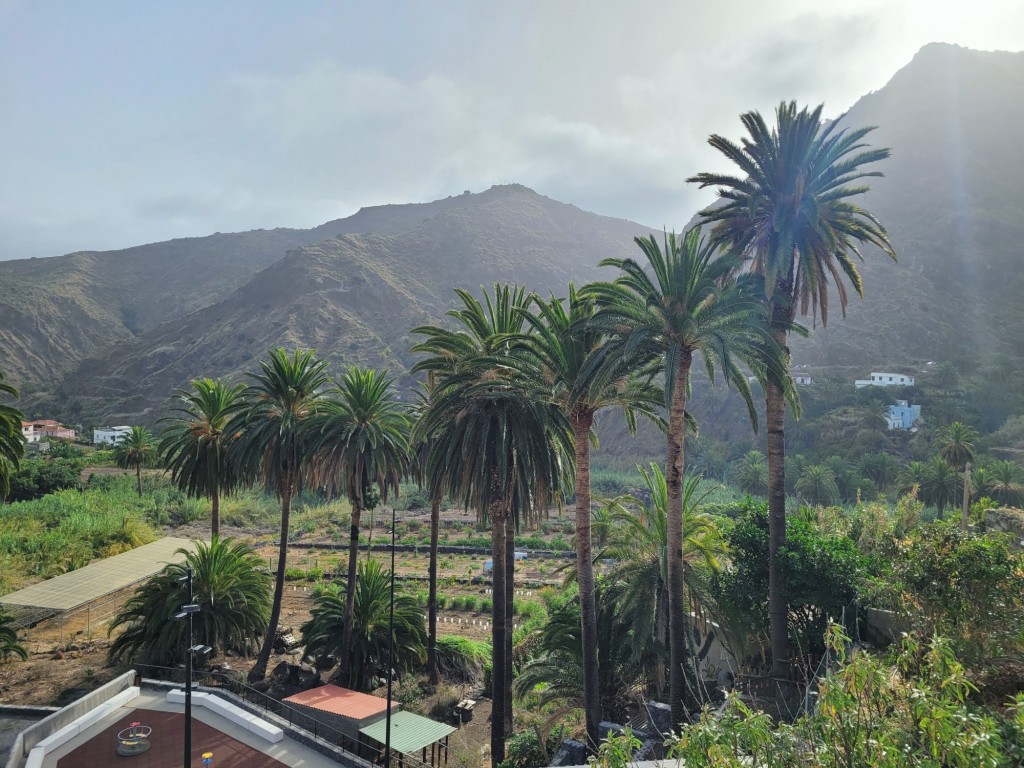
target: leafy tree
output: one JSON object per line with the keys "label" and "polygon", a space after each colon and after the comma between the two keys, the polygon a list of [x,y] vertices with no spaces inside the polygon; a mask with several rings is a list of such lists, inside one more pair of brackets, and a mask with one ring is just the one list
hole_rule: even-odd
{"label": "leafy tree", "polygon": [[83,461],[79,459],[42,456],[41,457],[23,458],[16,473],[10,477],[9,501],[21,501],[36,499],[64,488],[76,488],[79,484]]}
{"label": "leafy tree", "polygon": [[185,555],[185,562],[171,564],[136,590],[111,622],[109,632],[124,626],[124,630],[111,644],[108,654],[111,663],[131,663],[134,659],[153,665],[172,666],[183,659],[187,642],[187,623],[170,618],[189,602],[187,584],[183,581],[190,566],[193,571],[193,602],[202,608],[193,618],[194,642],[211,646],[216,652],[231,648],[243,650],[258,642],[269,621],[271,579],[264,569],[263,560],[247,545],[229,538],[223,539],[213,536],[210,543],[195,541],[193,549],[183,548],[177,552]]}
{"label": "leafy tree", "polygon": [[353,657],[347,651],[352,635],[359,533],[361,512],[371,494],[386,502],[389,492],[397,493],[401,477],[407,473],[409,464],[408,434],[409,422],[402,404],[396,397],[393,378],[385,372],[351,367],[340,376],[317,420],[321,432],[318,448],[324,473],[346,491],[351,507],[351,519],[346,598],[346,614],[342,625],[341,662],[340,679],[346,684],[352,672],[346,665]]}
{"label": "leafy tree", "polygon": [[138,426],[133,426],[130,431],[114,448],[113,455],[116,465],[124,469],[135,469],[136,475],[138,497],[142,496],[141,468],[153,465],[158,456],[158,444],[150,431],[144,427]]}
{"label": "leafy tree", "polygon": [[862,475],[871,480],[880,488],[889,488],[896,482],[899,474],[899,464],[896,458],[891,454],[880,452],[863,455],[858,467]]}
{"label": "leafy tree", "polygon": [[[24,439],[21,429],[22,414],[18,409],[4,403],[0,403],[0,502],[6,497],[9,491],[9,480],[11,472],[17,470],[24,451]],[[3,373],[0,371],[0,394],[18,398],[18,390],[3,381]]]}
{"label": "leafy tree", "polygon": [[[895,260],[895,252],[885,229],[873,214],[851,201],[868,190],[862,179],[882,174],[863,168],[888,157],[888,149],[867,149],[863,139],[873,128],[842,128],[842,119],[822,121],[822,107],[798,110],[795,101],[777,106],[775,125],[770,128],[757,110],[740,116],[748,135],[739,145],[719,135],[712,135],[708,143],[736,165],[740,174],[702,173],[690,179],[703,187],[718,187],[719,203],[701,212],[704,222],[713,223],[712,238],[724,248],[749,260],[750,269],[764,278],[764,295],[769,321],[779,345],[784,348],[798,312],[828,324],[831,283],[844,313],[847,301],[846,280],[861,297],[864,287],[855,261],[861,259],[861,245],[876,246]],[[765,390],[771,539],[768,553],[773,675],[786,676],[789,657],[786,623],[788,601],[781,587],[785,580],[779,569],[779,552],[785,544],[785,377],[770,376]]]}
{"label": "leafy tree", "polygon": [[938,455],[954,467],[962,471],[966,464],[975,459],[977,442],[979,438],[978,432],[972,427],[960,421],[954,421],[940,431],[937,437]]}
{"label": "leafy tree", "polygon": [[613,282],[594,283],[586,289],[599,305],[592,322],[610,336],[594,363],[603,378],[612,379],[638,367],[653,365],[664,374],[664,406],[668,414],[667,443],[668,524],[669,550],[668,573],[671,707],[674,724],[682,724],[688,718],[687,704],[694,704],[685,677],[694,674],[688,658],[685,630],[684,574],[682,561],[685,412],[691,366],[696,353],[703,359],[710,380],[717,368],[745,399],[751,420],[757,423],[749,383],[739,363],[753,363],[757,372],[773,365],[778,376],[786,376],[762,323],[762,308],[748,283],[735,284],[730,279],[740,263],[732,258],[713,259],[714,250],[703,242],[696,227],[680,238],[665,233],[663,250],[653,236],[635,239],[647,262],[646,266],[632,259],[604,259],[600,265],[617,267],[622,274]]}
{"label": "leafy tree", "polygon": [[834,504],[839,500],[840,492],[833,470],[824,465],[809,465],[804,468],[796,484],[796,490],[812,504],[828,506]]}
{"label": "leafy tree", "polygon": [[538,375],[531,356],[522,354],[515,340],[522,337],[529,300],[523,289],[496,285],[493,297],[485,292],[483,304],[466,291],[456,290],[463,306],[447,313],[460,324],[457,330],[432,326],[422,326],[413,330],[426,338],[412,349],[427,356],[413,367],[433,377],[434,386],[427,410],[417,425],[415,438],[432,440],[426,463],[426,476],[443,479],[443,490],[485,515],[492,528],[492,666],[493,698],[491,740],[492,762],[504,759],[505,736],[511,729],[511,621],[515,525],[518,518],[532,510],[545,509],[550,499],[568,482],[572,463],[572,431],[562,411],[551,402],[551,390]]}
{"label": "leafy tree", "polygon": [[1024,628],[1019,618],[1024,612],[1024,556],[1010,551],[1005,537],[998,534],[975,535],[961,532],[958,525],[951,523],[933,523],[917,531],[908,541],[901,543],[893,565],[900,602],[895,607],[917,619],[926,635],[938,634],[950,639],[958,655],[974,664],[983,659],[1020,654],[1024,649]]}
{"label": "leafy tree", "polygon": [[[12,618],[0,610],[0,664],[6,664],[11,657],[17,657],[22,660],[27,659],[28,654],[24,647],[18,643],[16,631],[9,624]],[[19,424],[19,436],[20,434],[20,422]]]}
{"label": "leafy tree", "polygon": [[171,473],[173,482],[191,497],[202,497],[211,499],[211,535],[220,536],[220,495],[231,491],[238,482],[228,454],[231,434],[226,430],[230,419],[241,406],[244,384],[232,385],[223,380],[202,378],[192,381],[192,390],[178,390],[177,395],[176,416],[166,418],[159,449],[164,463]]}
{"label": "leafy tree", "polygon": [[[655,667],[649,669],[654,680],[655,695],[662,696],[665,676],[663,655],[649,652],[653,641],[655,648],[666,649],[670,640],[669,627],[671,617],[668,570],[670,558],[669,509],[667,482],[658,465],[651,463],[649,471],[638,467],[651,500],[637,515],[623,508],[615,512],[616,534],[612,545],[602,556],[615,560],[616,564],[606,578],[612,592],[619,622],[629,633],[637,654]],[[706,588],[710,575],[720,569],[726,546],[714,519],[698,509],[708,494],[701,491],[701,478],[690,476],[685,482],[682,503],[682,550],[684,565],[684,600],[688,599],[687,616],[690,608],[707,611],[713,602]]]}
{"label": "leafy tree", "polygon": [[[359,564],[353,603],[354,607],[349,646],[344,645],[344,623],[347,612],[347,585],[334,583],[323,587],[315,597],[310,620],[302,625],[301,632],[307,656],[333,655],[339,658],[340,670],[349,669],[349,685],[356,690],[369,691],[376,687],[377,676],[388,669],[390,587],[391,573],[383,568],[379,562],[371,560]],[[396,671],[409,671],[424,662],[426,653],[425,614],[412,595],[399,593],[395,595],[394,614],[394,658]],[[347,652],[349,656],[347,662],[340,657]]]}
{"label": "leafy tree", "polygon": [[277,631],[284,589],[292,497],[301,491],[312,469],[313,445],[310,424],[324,403],[321,391],[329,380],[325,362],[317,359],[312,350],[294,350],[290,356],[282,347],[269,352],[266,359],[260,361],[260,372],[247,374],[253,381],[244,392],[242,405],[230,421],[227,430],[230,435],[239,435],[233,444],[232,457],[240,480],[258,479],[268,492],[272,492],[281,500],[281,527],[273,604],[263,643],[256,663],[249,673],[250,681],[263,680]]}
{"label": "leafy tree", "polygon": [[[846,535],[818,531],[813,521],[799,516],[789,516],[787,520],[787,543],[779,555],[784,563],[785,585],[789,599],[789,624],[800,647],[816,655],[824,651],[824,634],[829,620],[839,618],[855,597],[857,584],[866,564],[853,542]],[[767,637],[770,621],[767,603],[768,584],[769,516],[766,504],[749,502],[745,506],[745,513],[726,537],[731,559],[731,566],[714,579],[714,592],[718,602],[729,607],[739,621],[744,623],[758,637]],[[852,609],[846,613],[849,620],[854,621]]]}
{"label": "leafy tree", "polygon": [[575,454],[575,522],[576,578],[579,589],[583,674],[583,700],[589,749],[596,751],[600,736],[598,724],[602,721],[598,642],[598,629],[591,531],[591,512],[590,450],[594,435],[592,429],[596,413],[602,408],[621,407],[631,431],[635,429],[637,411],[655,420],[659,393],[655,388],[633,376],[602,377],[595,366],[606,340],[605,334],[593,321],[595,302],[581,294],[570,284],[567,302],[553,297],[547,301],[534,296],[535,312],[524,317],[534,332],[524,338],[544,378],[552,383],[554,400],[572,425]]}
{"label": "leafy tree", "polygon": [[[668,756],[688,765],[713,765],[717,768],[848,768],[861,765],[876,768],[935,768],[941,766],[1009,768],[1019,764],[1020,748],[1003,738],[998,719],[978,711],[970,699],[976,690],[947,642],[938,636],[925,645],[913,637],[905,638],[894,660],[860,651],[848,656],[849,639],[835,625],[829,629],[829,648],[841,665],[836,672],[819,681],[818,705],[793,724],[773,725],[768,713],[751,711],[735,693],[719,711],[706,709],[699,722],[682,734],[671,747]],[[1007,732],[1024,733],[1024,696],[1018,695],[1006,709]]]}

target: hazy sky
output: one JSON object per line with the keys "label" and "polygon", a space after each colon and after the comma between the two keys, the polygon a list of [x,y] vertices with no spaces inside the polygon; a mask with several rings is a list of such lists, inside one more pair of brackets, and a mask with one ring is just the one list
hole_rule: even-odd
{"label": "hazy sky", "polygon": [[858,0],[719,0],[715,2],[412,0],[393,2],[80,0],[0,0],[0,259],[55,255],[76,250],[116,248],[177,237],[277,226],[309,227],[375,203],[423,201],[516,181],[557,199],[653,226],[679,227],[707,197],[683,183],[687,175],[719,165],[705,143],[710,132],[739,136],[738,113],[755,108],[768,111],[783,98],[824,104],[833,117],[885,82],[927,42],[944,41],[982,49],[1024,50],[1024,3],[1019,0]]}

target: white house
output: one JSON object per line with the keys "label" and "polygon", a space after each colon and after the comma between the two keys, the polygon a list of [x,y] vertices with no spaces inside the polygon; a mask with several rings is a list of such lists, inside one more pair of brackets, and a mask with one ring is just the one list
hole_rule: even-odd
{"label": "white house", "polygon": [[96,445],[118,445],[131,431],[131,426],[113,426],[94,429],[92,442]]}
{"label": "white house", "polygon": [[881,386],[885,387],[896,386],[914,386],[914,377],[905,375],[887,372],[871,372],[869,380],[855,380],[855,387],[859,389],[868,386]]}
{"label": "white house", "polygon": [[813,379],[809,373],[794,373],[793,376],[794,383],[799,386],[808,386],[813,384]]}

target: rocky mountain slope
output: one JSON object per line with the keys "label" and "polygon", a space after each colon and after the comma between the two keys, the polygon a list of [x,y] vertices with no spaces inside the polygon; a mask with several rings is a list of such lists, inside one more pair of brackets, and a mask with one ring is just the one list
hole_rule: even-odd
{"label": "rocky mountain slope", "polygon": [[506,185],[475,195],[463,195],[423,206],[382,206],[318,229],[346,231],[370,226],[384,234],[341,234],[289,252],[224,299],[198,311],[172,319],[84,361],[70,371],[64,385],[65,403],[88,419],[103,417],[125,422],[153,420],[171,392],[198,374],[238,376],[254,367],[267,349],[280,345],[312,347],[337,366],[356,363],[384,366],[400,376],[410,368],[411,329],[418,324],[441,321],[454,299],[453,287],[474,289],[497,282],[519,282],[541,292],[564,292],[570,279],[583,282],[597,277],[596,263],[603,257],[633,255],[632,236],[646,232],[639,224],[597,216],[546,198],[520,185]]}

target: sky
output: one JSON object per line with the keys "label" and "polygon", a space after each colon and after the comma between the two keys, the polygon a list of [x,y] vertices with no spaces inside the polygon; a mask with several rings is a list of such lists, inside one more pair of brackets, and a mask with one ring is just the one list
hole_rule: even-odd
{"label": "sky", "polygon": [[276,227],[311,227],[370,205],[425,201],[514,181],[580,208],[657,227],[680,228],[711,196],[684,182],[693,173],[727,167],[705,143],[711,132],[739,138],[739,114],[754,108],[769,113],[782,99],[824,105],[826,116],[838,116],[864,94],[880,88],[928,42],[947,42],[984,50],[1024,50],[1024,1],[864,0],[718,0],[712,3],[603,0],[405,0],[400,2],[131,0],[0,0],[0,260],[119,248],[178,237]]}

